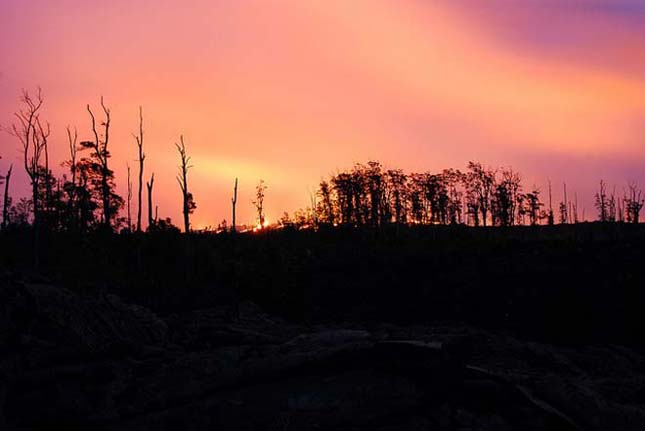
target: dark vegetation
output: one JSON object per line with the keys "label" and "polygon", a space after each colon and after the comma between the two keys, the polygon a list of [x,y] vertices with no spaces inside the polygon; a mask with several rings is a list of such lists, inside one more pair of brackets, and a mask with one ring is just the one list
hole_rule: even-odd
{"label": "dark vegetation", "polygon": [[[645,299],[644,243],[645,229],[641,225],[588,223],[570,226],[496,228],[442,227],[400,227],[382,231],[347,229],[296,230],[288,229],[249,234],[180,234],[176,231],[136,235],[95,234],[86,236],[59,233],[42,236],[41,273],[49,279],[78,292],[113,293],[161,313],[193,310],[209,305],[252,300],[270,311],[303,324],[337,321],[389,321],[402,324],[459,321],[556,342],[609,341],[640,342],[645,325],[642,309]],[[31,231],[17,229],[2,234],[2,266],[23,274],[31,272]]]}

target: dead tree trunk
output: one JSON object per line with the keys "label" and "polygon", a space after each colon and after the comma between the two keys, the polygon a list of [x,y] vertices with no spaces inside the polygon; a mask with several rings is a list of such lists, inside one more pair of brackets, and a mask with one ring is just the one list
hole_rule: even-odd
{"label": "dead tree trunk", "polygon": [[570,223],[570,217],[569,204],[567,194],[567,190],[566,183],[563,183],[564,191],[564,219],[566,224]]}
{"label": "dead tree trunk", "polygon": [[152,197],[154,181],[154,173],[152,173],[150,181],[146,183],[147,190],[148,206],[148,231],[153,227],[155,223],[153,217],[153,204],[152,206],[153,199]]}
{"label": "dead tree trunk", "polygon": [[12,172],[13,164],[10,166],[5,178],[5,185],[3,201],[3,214],[2,229],[5,230],[8,224],[8,211],[10,199],[9,196],[9,185]]}
{"label": "dead tree trunk", "polygon": [[92,129],[95,139],[93,147],[96,156],[101,168],[101,189],[103,212],[103,221],[105,226],[111,229],[111,222],[112,218],[111,209],[111,192],[109,180],[110,173],[108,165],[109,151],[108,153],[109,137],[109,131],[111,118],[109,109],[105,105],[102,96],[100,102],[102,108],[106,119],[100,124],[104,127],[103,134],[103,141],[99,140],[99,135],[97,129],[95,117],[88,103],[87,110],[91,118]]}
{"label": "dead tree trunk", "polygon": [[127,211],[128,229],[131,233],[132,228],[131,209],[132,191],[132,187],[129,164],[127,164]]}
{"label": "dead tree trunk", "polygon": [[21,110],[14,115],[18,120],[18,124],[12,125],[11,133],[20,140],[23,148],[23,158],[25,170],[30,180],[32,188],[33,221],[34,241],[34,264],[36,268],[39,266],[39,252],[40,206],[38,196],[38,192],[40,183],[41,165],[41,160],[49,131],[49,125],[45,130],[42,126],[39,117],[39,111],[43,103],[42,90],[38,88],[36,99],[33,99],[25,89],[20,100],[26,105],[26,110]]}
{"label": "dead tree trunk", "polygon": [[236,232],[236,212],[237,196],[238,182],[238,178],[235,179],[234,188],[234,192],[233,196],[231,200],[232,204],[232,221],[231,232],[234,233]]}
{"label": "dead tree trunk", "polygon": [[[52,186],[53,175],[51,173],[49,166],[48,137],[50,133],[50,127],[47,123],[45,132],[39,124],[40,131],[43,142],[44,162],[44,171],[43,173],[45,181],[45,198],[44,207],[47,217],[47,223],[52,223],[52,217],[51,212],[56,210],[56,206],[53,201]],[[54,226],[50,226],[52,229]]]}
{"label": "dead tree trunk", "polygon": [[187,234],[190,230],[190,225],[189,216],[194,208],[194,203],[192,199],[192,194],[188,191],[187,176],[187,172],[193,166],[189,166],[190,158],[187,154],[183,137],[181,134],[180,139],[180,144],[175,144],[180,156],[180,173],[177,178],[182,194],[183,206],[184,230]]}
{"label": "dead tree trunk", "polygon": [[142,191],[143,179],[144,165],[145,155],[143,151],[143,142],[144,138],[143,125],[143,116],[142,109],[143,108],[139,107],[139,135],[134,137],[137,141],[138,151],[139,173],[138,178],[138,200],[137,223],[137,232],[141,232],[142,204]]}
{"label": "dead tree trunk", "polygon": [[72,136],[71,128],[68,125],[66,129],[68,138],[68,142],[70,153],[70,159],[71,185],[68,189],[68,210],[72,220],[73,228],[76,229],[80,227],[78,225],[79,221],[78,213],[75,206],[77,187],[76,181],[77,165],[76,159],[77,151],[77,142],[78,134],[76,128],[74,128],[74,135]]}
{"label": "dead tree trunk", "polygon": [[548,225],[553,225],[554,223],[554,215],[552,201],[552,188],[550,178],[548,181],[549,207],[548,218]]}
{"label": "dead tree trunk", "polygon": [[256,208],[258,215],[258,223],[259,221],[258,229],[263,229],[265,224],[264,204],[265,192],[267,187],[262,178],[256,187],[256,200],[252,202]]}

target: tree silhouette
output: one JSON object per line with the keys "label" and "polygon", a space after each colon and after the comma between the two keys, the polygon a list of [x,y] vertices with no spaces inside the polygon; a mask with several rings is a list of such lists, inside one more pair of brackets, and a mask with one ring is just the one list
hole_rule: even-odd
{"label": "tree silhouette", "polygon": [[495,172],[490,169],[484,168],[481,163],[469,162],[468,167],[469,171],[466,177],[466,188],[471,191],[472,195],[476,201],[476,205],[481,213],[483,226],[487,226],[488,215],[491,204],[491,200],[495,185]]}
{"label": "tree silhouette", "polygon": [[231,199],[232,207],[232,221],[231,232],[234,233],[236,232],[236,210],[237,198],[238,182],[238,178],[235,178],[233,196]]}
{"label": "tree silhouette", "polygon": [[378,227],[388,220],[389,216],[389,206],[386,197],[386,183],[383,176],[382,167],[379,162],[373,161],[369,161],[367,166],[362,173],[363,173],[367,187],[367,191],[369,198],[369,219],[372,227]]}
{"label": "tree silhouette", "polygon": [[526,198],[527,211],[529,216],[530,224],[533,225],[537,225],[541,217],[540,209],[543,205],[540,201],[539,194],[540,196],[540,190],[535,186],[532,191],[525,194]]}
{"label": "tree silhouette", "polygon": [[394,219],[394,223],[399,224],[403,224],[407,222],[407,207],[406,203],[408,196],[408,177],[401,169],[391,169],[386,172],[386,176],[389,190],[390,204],[393,210],[392,213]]}
{"label": "tree silhouette", "polygon": [[560,217],[560,222],[561,224],[565,224],[569,223],[569,216],[567,196],[567,188],[566,183],[563,183],[563,201],[561,201],[559,205]]}
{"label": "tree silhouette", "polygon": [[40,167],[41,171],[40,176],[41,179],[39,185],[39,200],[42,204],[42,211],[45,217],[45,221],[44,225],[50,228],[54,228],[56,224],[51,218],[51,213],[55,203],[52,194],[53,185],[57,182],[49,168],[48,138],[50,134],[50,128],[49,123],[46,123],[46,133],[39,124],[39,131],[41,136],[43,148],[43,155],[44,165]]}
{"label": "tree silhouette", "polygon": [[340,223],[346,225],[351,224],[354,220],[354,194],[353,179],[351,173],[343,172],[336,175],[330,180],[335,192],[340,215]]}
{"label": "tree silhouette", "polygon": [[262,179],[261,179],[256,187],[256,199],[252,202],[256,209],[258,215],[259,227],[260,229],[264,228],[265,220],[264,207],[264,203],[265,193],[267,186]]}
{"label": "tree silhouette", "polygon": [[636,224],[639,223],[640,212],[643,207],[645,200],[642,196],[642,192],[634,182],[628,183],[628,194],[625,198],[625,204],[626,218],[627,222]]}
{"label": "tree silhouette", "polygon": [[317,218],[320,223],[328,225],[332,225],[336,222],[335,210],[333,202],[332,189],[329,183],[323,180],[319,183],[318,195],[320,199],[318,206],[318,213],[319,213]]}
{"label": "tree silhouette", "polygon": [[462,203],[463,193],[459,188],[463,182],[464,174],[457,169],[445,169],[442,173],[442,177],[448,192],[448,220],[450,224],[458,224],[462,222]]}
{"label": "tree silhouette", "polygon": [[130,167],[128,163],[127,166],[127,220],[127,226],[128,231],[132,231],[131,205],[132,195],[132,184],[130,176]]}
{"label": "tree silhouette", "polygon": [[[75,127],[73,135],[70,127],[66,127],[70,158],[62,164],[70,169],[70,180],[64,180],[63,189],[67,195],[66,214],[63,221],[65,229],[73,231],[84,232],[94,226],[97,218],[95,214],[102,200],[102,177],[100,165],[92,155],[78,159],[78,151],[85,151],[93,149],[93,144],[88,142],[82,142],[77,146],[78,133]],[[115,195],[114,199],[118,202],[120,198]]]}
{"label": "tree silhouette", "polygon": [[137,197],[138,201],[137,214],[137,224],[136,228],[137,232],[141,232],[142,228],[141,224],[142,212],[142,191],[143,183],[144,165],[145,155],[143,149],[144,136],[143,125],[143,116],[142,107],[139,107],[139,132],[138,136],[134,136],[137,143],[138,151],[138,162],[139,166],[138,179],[138,191]]}
{"label": "tree silhouette", "polygon": [[41,161],[46,140],[49,132],[49,126],[43,128],[40,121],[39,112],[43,104],[42,90],[38,88],[35,100],[26,89],[22,91],[21,102],[25,105],[25,109],[19,111],[14,114],[18,121],[11,126],[11,134],[20,140],[23,148],[23,154],[24,168],[29,178],[32,189],[32,202],[34,205],[34,224],[36,228],[39,219],[38,208],[38,189],[41,171]]}
{"label": "tree silhouette", "polygon": [[39,238],[40,224],[39,191],[40,181],[42,172],[41,161],[46,144],[50,131],[48,122],[43,128],[39,115],[39,112],[43,104],[42,90],[38,87],[35,99],[31,97],[27,90],[22,91],[21,101],[26,107],[14,114],[19,122],[12,125],[11,132],[21,142],[23,149],[23,160],[25,170],[30,180],[32,191],[32,202],[34,237],[34,263],[37,268],[39,265]]}
{"label": "tree silhouette", "polygon": [[553,225],[554,223],[554,215],[552,201],[552,189],[551,182],[552,181],[548,180],[548,192],[549,204],[549,208],[547,216],[547,224],[549,225]]}
{"label": "tree silhouette", "polygon": [[603,222],[607,222],[609,219],[609,200],[607,196],[606,185],[605,180],[600,180],[599,188],[595,195],[595,205],[598,211],[598,217],[599,221]]}
{"label": "tree silhouette", "polygon": [[183,135],[180,135],[180,144],[174,143],[180,156],[180,174],[176,177],[182,193],[183,206],[184,230],[187,234],[190,230],[190,224],[189,217],[196,207],[193,196],[188,189],[188,181],[187,176],[188,170],[193,166],[189,165],[190,158],[187,154],[183,137]]}
{"label": "tree silhouette", "polygon": [[511,226],[516,224],[516,215],[522,199],[518,199],[521,193],[521,176],[510,168],[503,169],[500,170],[500,183],[496,184],[491,205],[492,213],[497,225],[506,226]]}
{"label": "tree silhouette", "polygon": [[70,126],[66,126],[66,130],[68,139],[68,146],[70,153],[70,160],[61,164],[70,168],[71,180],[65,182],[63,187],[67,194],[67,217],[66,224],[68,229],[77,229],[79,217],[76,206],[77,186],[77,147],[78,133],[75,127],[73,136]]}
{"label": "tree silhouette", "polygon": [[3,230],[7,228],[9,222],[8,215],[9,207],[11,200],[9,195],[9,191],[10,181],[12,173],[13,168],[13,164],[11,164],[4,179],[4,184],[3,209],[3,213],[2,228]]}
{"label": "tree silhouette", "polygon": [[608,221],[612,222],[616,222],[617,218],[617,202],[615,192],[615,186],[614,189],[609,197],[608,206]]}
{"label": "tree silhouette", "polygon": [[91,119],[91,125],[95,140],[80,143],[83,148],[91,149],[93,154],[89,163],[97,165],[92,167],[91,171],[98,171],[99,182],[98,186],[101,195],[102,213],[102,222],[105,228],[112,230],[112,220],[123,204],[123,200],[115,193],[114,175],[113,171],[109,169],[108,161],[111,156],[108,149],[109,143],[111,119],[111,114],[109,109],[105,106],[103,96],[101,96],[100,102],[105,118],[99,125],[104,129],[100,135],[99,133],[95,116],[88,103],[87,110]]}
{"label": "tree silhouette", "polygon": [[155,224],[155,220],[153,217],[153,197],[154,175],[154,171],[151,175],[150,181],[146,182],[147,191],[148,207],[148,230],[152,229]]}

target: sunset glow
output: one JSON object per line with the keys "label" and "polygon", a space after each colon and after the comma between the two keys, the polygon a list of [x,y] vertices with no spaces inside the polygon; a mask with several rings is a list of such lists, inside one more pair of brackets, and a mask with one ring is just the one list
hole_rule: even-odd
{"label": "sunset glow", "polygon": [[[230,200],[236,176],[239,180],[238,222],[256,224],[252,199],[257,181],[266,180],[266,213],[270,221],[309,204],[309,197],[322,177],[370,158],[411,171],[439,170],[448,167],[464,168],[469,159],[489,165],[511,165],[525,174],[525,183],[546,187],[547,177],[558,187],[564,181],[580,195],[588,214],[593,213],[592,194],[599,178],[621,189],[631,179],[645,186],[645,6],[639,0],[438,0],[304,0],[156,1],[2,0],[0,8],[0,125],[9,126],[18,107],[20,90],[42,86],[45,98],[44,117],[52,124],[51,156],[59,173],[67,156],[66,125],[77,126],[80,140],[92,138],[85,104],[97,105],[102,94],[113,113],[111,150],[120,193],[125,194],[126,163],[135,164],[137,149],[132,133],[137,131],[139,105],[145,112],[146,178],[154,171],[160,216],[181,220],[181,196],[175,180],[178,161],[174,144],[183,133],[193,166],[189,179],[197,206],[193,219],[194,228],[213,226],[231,218]],[[0,169],[4,172],[10,163],[21,167],[19,143],[5,132],[0,137]],[[16,168],[16,194],[27,194],[28,182],[25,173]]]}

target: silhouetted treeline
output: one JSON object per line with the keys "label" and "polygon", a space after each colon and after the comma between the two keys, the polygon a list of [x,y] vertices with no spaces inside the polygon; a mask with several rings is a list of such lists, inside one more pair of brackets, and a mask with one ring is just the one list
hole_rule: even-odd
{"label": "silhouetted treeline", "polygon": [[[569,192],[563,183],[563,199],[556,204],[559,217],[554,212],[551,182],[546,200],[538,187],[524,184],[520,173],[509,167],[493,168],[470,161],[465,170],[445,169],[438,172],[407,173],[400,169],[387,169],[376,160],[340,172],[321,182],[308,209],[297,211],[292,218],[286,212],[278,224],[287,227],[350,226],[364,228],[380,228],[386,225],[445,225],[500,226],[530,225],[579,222],[586,219],[584,210],[579,214],[577,194]],[[67,127],[69,158],[61,164],[68,170],[59,178],[53,174],[49,161],[50,125],[40,117],[44,101],[42,93],[39,88],[34,97],[24,90],[21,99],[22,107],[15,115],[17,122],[8,130],[22,145],[23,164],[31,185],[31,196],[13,203],[10,194],[11,167],[7,173],[4,190],[2,228],[31,224],[35,231],[34,243],[37,255],[39,232],[43,230],[83,233],[99,229],[109,231],[142,231],[144,155],[143,109],[139,108],[138,134],[133,134],[136,142],[138,168],[136,225],[132,219],[132,186],[128,164],[127,199],[123,199],[117,192],[110,150],[111,111],[100,97],[101,118],[97,117],[88,103],[86,107],[92,139],[78,142],[78,130]],[[635,182],[621,192],[614,187],[611,192],[602,180],[594,199],[599,221],[638,223],[645,199]],[[188,171],[192,167],[182,135],[179,144],[175,144],[179,154],[179,174],[177,178],[181,192],[184,232],[191,231],[190,217],[197,206],[188,186]],[[157,206],[153,202],[154,172],[147,183],[148,230],[177,230],[169,218],[159,218]],[[265,229],[265,182],[260,180],[253,203],[257,214],[258,229]],[[232,202],[233,221],[229,231],[236,231],[237,179]],[[223,220],[219,230],[229,230],[229,225]]]}
{"label": "silhouetted treeline", "polygon": [[[40,117],[44,99],[39,87],[35,96],[26,91],[21,94],[21,108],[15,115],[16,121],[7,131],[20,141],[25,171],[29,179],[32,194],[13,203],[10,195],[9,182],[5,183],[2,227],[7,228],[32,226],[35,232],[34,243],[38,250],[38,233],[44,230],[83,233],[96,230],[141,230],[143,176],[145,155],[143,151],[143,110],[139,108],[139,131],[135,138],[138,152],[137,217],[135,226],[132,221],[131,210],[132,193],[128,167],[128,190],[127,201],[117,193],[115,175],[110,163],[112,155],[109,149],[111,126],[111,112],[101,96],[100,103],[102,114],[99,119],[88,103],[86,110],[89,116],[89,130],[93,139],[79,142],[77,128],[67,127],[69,158],[60,164],[67,170],[60,178],[54,175],[49,161],[50,124]],[[180,152],[182,171],[180,185],[184,202],[184,225],[188,229],[189,215],[195,208],[193,197],[186,189],[189,158],[186,153],[182,136]],[[154,172],[147,183],[148,195],[148,230],[176,229],[168,219],[159,219],[153,208],[152,191],[154,180]],[[121,213],[127,207],[126,217]],[[7,180],[12,174],[9,170]]]}
{"label": "silhouetted treeline", "polygon": [[[298,226],[311,225],[339,225],[361,227],[377,227],[393,224],[434,225],[505,226],[555,224],[551,184],[549,184],[546,202],[537,186],[527,187],[522,181],[522,175],[510,167],[490,168],[476,162],[469,162],[465,171],[457,169],[445,169],[439,172],[406,173],[400,169],[385,169],[379,162],[371,161],[366,164],[357,164],[351,169],[340,172],[321,182],[315,196],[315,203],[306,211],[300,211],[292,218],[285,214],[281,223]],[[630,183],[623,196],[619,196],[615,190],[609,194],[602,180],[595,200],[599,221],[638,223],[644,200],[641,192],[635,183]],[[579,222],[577,196],[572,201],[568,199],[564,183],[564,197],[559,206],[560,215],[559,220],[562,224]]]}

